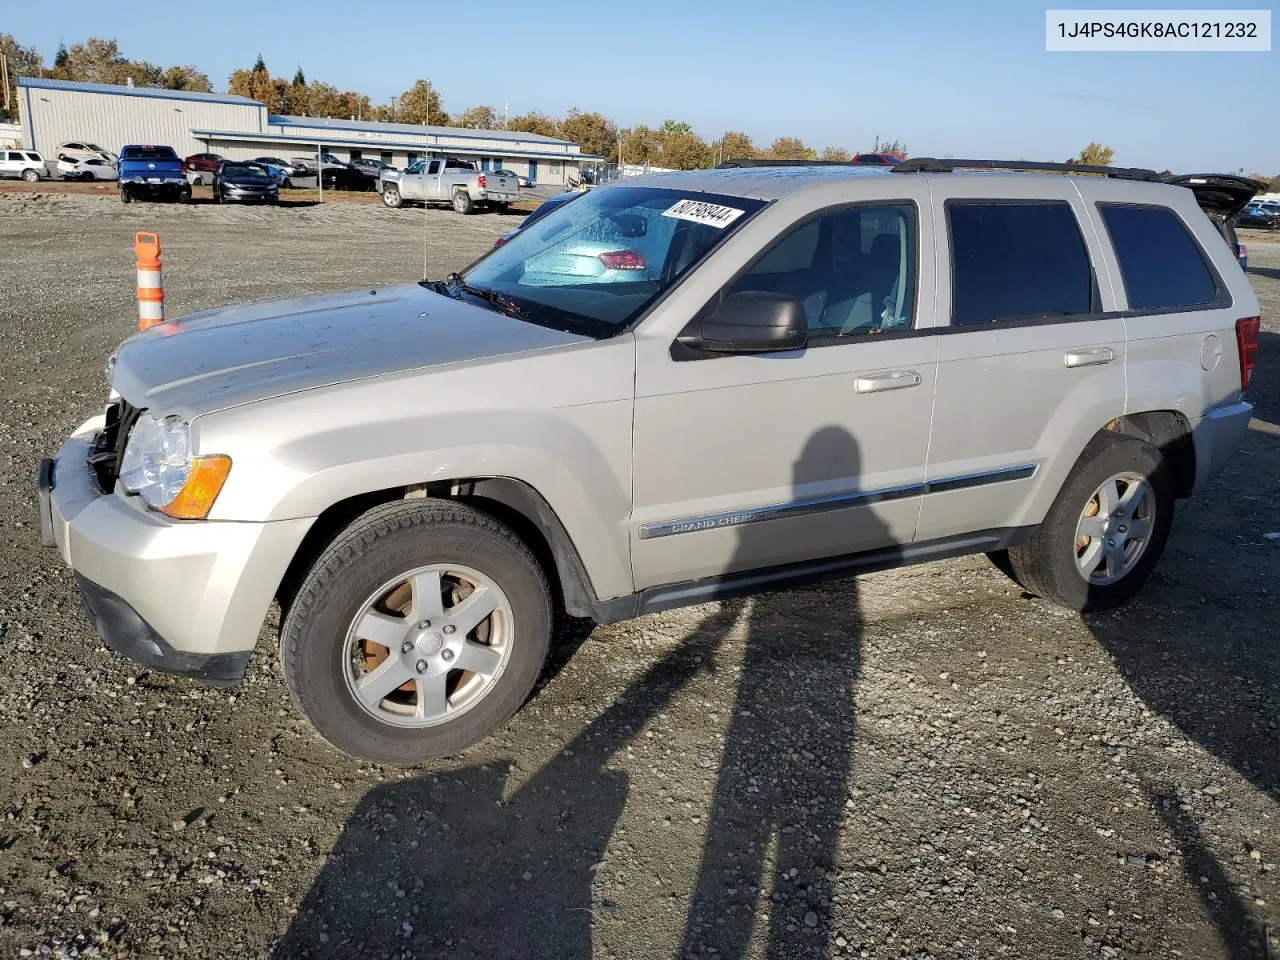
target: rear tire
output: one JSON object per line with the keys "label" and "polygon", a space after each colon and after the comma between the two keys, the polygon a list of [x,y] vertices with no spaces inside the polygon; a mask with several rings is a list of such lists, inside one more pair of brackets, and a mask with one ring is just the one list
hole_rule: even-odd
{"label": "rear tire", "polygon": [[1029,592],[1067,608],[1084,612],[1113,608],[1126,602],[1139,591],[1161,556],[1172,525],[1175,491],[1171,470],[1159,450],[1143,440],[1105,431],[1094,438],[1076,463],[1045,518],[1025,543],[1009,548],[1008,556],[1013,578]]}
{"label": "rear tire", "polygon": [[[552,625],[552,605],[546,579],[533,554],[511,530],[482,512],[448,501],[430,499],[386,503],[363,514],[324,551],[303,580],[283,626],[280,655],[285,681],[302,711],[323,738],[343,752],[378,763],[409,764],[454,754],[495,731],[518,710],[530,693],[546,659]],[[440,570],[469,569],[484,586],[496,608],[473,626],[453,630],[449,620],[466,600]],[[369,682],[375,669],[386,666],[391,688],[375,683],[374,696],[358,700],[355,689]],[[368,620],[389,631],[385,643],[371,644],[372,634],[356,630]],[[459,665],[480,654],[487,667],[474,674]],[[433,575],[435,591],[423,589]]]}
{"label": "rear tire", "polygon": [[452,201],[452,206],[454,211],[462,215],[469,215],[475,210],[475,204],[469,194],[464,190],[457,190],[453,192]]}

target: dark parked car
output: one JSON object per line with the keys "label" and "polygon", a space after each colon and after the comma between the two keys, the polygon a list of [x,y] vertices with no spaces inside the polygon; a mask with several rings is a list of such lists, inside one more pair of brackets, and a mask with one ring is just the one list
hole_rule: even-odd
{"label": "dark parked car", "polygon": [[378,181],[349,166],[325,168],[322,175],[323,188],[333,190],[362,191],[376,190]]}
{"label": "dark parked car", "polygon": [[352,168],[368,177],[373,178],[376,182],[383,170],[396,170],[394,166],[379,159],[365,158],[358,158],[351,161]]}
{"label": "dark parked car", "polygon": [[522,231],[552,211],[577,198],[585,195],[585,192],[571,190],[553,196],[542,203],[521,222],[519,226],[500,235],[495,242],[494,248],[501,246]]}
{"label": "dark parked car", "polygon": [[278,200],[278,180],[264,165],[247,162],[223,161],[214,176],[213,187],[215,201],[219,203],[242,201],[256,201],[274,203]]}
{"label": "dark parked car", "polygon": [[1280,210],[1260,204],[1250,204],[1237,216],[1237,224],[1242,227],[1247,227],[1271,230],[1280,229]]}

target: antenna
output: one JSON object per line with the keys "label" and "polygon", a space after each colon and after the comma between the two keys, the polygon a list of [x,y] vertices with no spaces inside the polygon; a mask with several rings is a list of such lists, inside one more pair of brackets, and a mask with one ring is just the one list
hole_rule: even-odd
{"label": "antenna", "polygon": [[[430,204],[424,201],[423,206],[423,280],[428,282],[430,278],[429,261],[429,222]],[[429,185],[427,181],[427,172],[430,168],[431,162],[431,154],[429,148],[424,150],[423,171],[420,175],[423,179],[424,196]]]}

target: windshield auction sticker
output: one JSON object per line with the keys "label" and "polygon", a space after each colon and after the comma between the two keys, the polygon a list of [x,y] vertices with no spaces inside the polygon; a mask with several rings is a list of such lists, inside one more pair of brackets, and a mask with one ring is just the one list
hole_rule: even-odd
{"label": "windshield auction sticker", "polygon": [[1046,10],[1046,51],[1078,51],[1233,52],[1271,52],[1271,10],[1054,10]]}
{"label": "windshield auction sticker", "polygon": [[663,216],[676,218],[710,226],[721,229],[731,223],[743,214],[743,210],[696,200],[686,199],[678,202],[664,212]]}

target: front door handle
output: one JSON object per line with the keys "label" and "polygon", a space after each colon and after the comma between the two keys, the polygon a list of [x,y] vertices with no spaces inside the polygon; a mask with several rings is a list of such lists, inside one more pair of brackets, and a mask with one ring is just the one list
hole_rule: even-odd
{"label": "front door handle", "polygon": [[1115,359],[1115,352],[1110,348],[1104,347],[1072,351],[1065,354],[1064,362],[1067,367],[1077,367],[1108,364]]}
{"label": "front door handle", "polygon": [[855,392],[862,394],[901,389],[917,386],[922,382],[920,374],[915,371],[898,371],[866,377],[860,377],[855,380]]}

